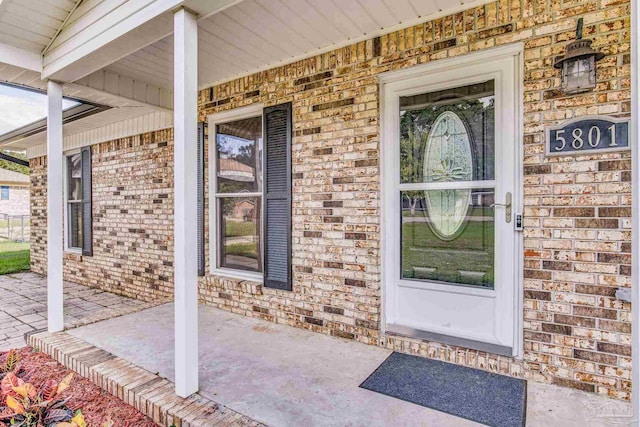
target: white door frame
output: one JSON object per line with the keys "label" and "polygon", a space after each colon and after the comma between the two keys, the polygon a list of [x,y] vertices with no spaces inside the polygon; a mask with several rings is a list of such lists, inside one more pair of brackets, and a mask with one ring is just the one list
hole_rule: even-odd
{"label": "white door frame", "polygon": [[[381,209],[381,334],[388,334],[387,325],[389,318],[387,307],[390,298],[386,262],[392,245],[386,237],[389,227],[395,227],[387,210],[387,201],[392,190],[384,183],[388,181],[387,171],[394,169],[387,167],[392,155],[387,151],[395,148],[397,131],[393,128],[395,120],[389,120],[390,116],[398,113],[392,105],[385,101],[385,89],[387,84],[424,77],[425,87],[429,86],[428,74],[457,70],[463,67],[472,70],[480,66],[497,60],[516,57],[513,93],[515,98],[514,126],[516,133],[519,137],[515,147],[515,155],[516,161],[514,174],[517,180],[513,188],[513,213],[521,213],[523,209],[523,174],[522,170],[523,148],[522,140],[523,130],[522,126],[523,102],[523,43],[517,43],[447,59],[439,60],[426,64],[401,70],[385,73],[379,76],[380,90],[380,108],[381,118],[380,139],[381,173],[380,177]],[[513,311],[513,343],[509,355],[520,357],[523,353],[523,256],[522,233],[516,233],[516,250],[514,270]],[[463,346],[468,345],[472,348],[503,354],[498,350],[499,346],[488,344],[484,347],[480,343],[462,338],[463,339],[449,339],[446,343]],[[422,338],[444,342],[448,339],[443,335],[434,333]],[[455,82],[456,86],[468,83],[464,78]],[[496,193],[498,201],[502,201],[504,195]],[[488,74],[485,72],[476,72],[468,75]],[[454,286],[448,286],[450,292],[455,292]]]}

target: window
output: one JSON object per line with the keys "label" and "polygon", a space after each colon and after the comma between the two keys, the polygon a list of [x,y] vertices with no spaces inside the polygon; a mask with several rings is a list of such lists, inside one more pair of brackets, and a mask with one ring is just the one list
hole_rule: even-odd
{"label": "window", "polygon": [[221,123],[215,124],[215,178],[213,186],[213,212],[217,238],[215,242],[217,255],[215,260],[217,268],[238,270],[259,273],[263,271],[262,216],[262,147],[263,143],[262,132],[262,115]]}
{"label": "window", "polygon": [[209,127],[211,131],[209,155],[209,182],[210,266],[213,274],[246,280],[261,281],[265,287],[289,291],[293,289],[291,261],[291,228],[292,194],[291,190],[292,114],[292,103],[285,103],[264,108],[259,104],[216,114],[210,118]]}
{"label": "window", "polygon": [[0,199],[3,200],[9,200],[9,186],[1,186],[0,189]]}
{"label": "window", "polygon": [[70,249],[82,249],[82,186],[81,161],[81,154],[77,153],[67,157],[67,217],[68,221],[67,232],[67,247]]}
{"label": "window", "polygon": [[65,224],[66,232],[66,245],[67,249],[72,250],[81,251],[83,255],[92,255],[92,240],[91,167],[91,151],[90,147],[85,147],[79,152],[71,154],[66,157],[66,186],[65,190],[66,202],[66,220]]}

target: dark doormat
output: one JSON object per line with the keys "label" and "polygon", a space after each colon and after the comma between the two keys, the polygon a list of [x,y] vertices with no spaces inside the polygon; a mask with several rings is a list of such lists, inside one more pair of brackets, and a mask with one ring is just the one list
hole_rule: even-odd
{"label": "dark doormat", "polygon": [[526,403],[526,381],[453,364],[394,352],[362,383],[360,387],[453,415],[495,427],[521,427],[525,425]]}

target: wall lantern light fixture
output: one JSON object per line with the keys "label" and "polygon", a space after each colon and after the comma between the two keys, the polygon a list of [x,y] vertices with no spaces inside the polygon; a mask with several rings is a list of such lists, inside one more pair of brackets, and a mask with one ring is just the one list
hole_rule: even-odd
{"label": "wall lantern light fixture", "polygon": [[589,91],[595,88],[597,82],[596,63],[604,57],[604,53],[595,51],[591,48],[592,40],[582,38],[583,18],[579,18],[576,31],[576,40],[572,41],[567,45],[566,52],[564,56],[556,60],[554,67],[561,70],[561,87],[566,94],[575,94]]}

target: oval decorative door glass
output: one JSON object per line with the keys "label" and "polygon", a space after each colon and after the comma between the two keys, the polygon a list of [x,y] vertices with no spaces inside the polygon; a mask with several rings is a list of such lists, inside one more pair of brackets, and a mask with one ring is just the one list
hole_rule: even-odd
{"label": "oval decorative door glass", "polygon": [[[468,181],[472,180],[473,159],[469,134],[461,118],[454,111],[445,111],[438,116],[431,127],[431,131],[426,141],[424,159],[424,182],[437,182],[442,183],[456,181]],[[440,238],[444,240],[454,239],[463,229],[467,219],[469,207],[471,203],[471,189],[444,189],[442,190],[425,190],[425,197],[429,215],[428,223],[433,232]]]}

